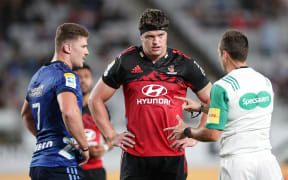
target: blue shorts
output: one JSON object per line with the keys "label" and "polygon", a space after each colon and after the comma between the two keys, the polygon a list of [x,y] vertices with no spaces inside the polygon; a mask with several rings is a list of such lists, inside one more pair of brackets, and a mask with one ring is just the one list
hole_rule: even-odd
{"label": "blue shorts", "polygon": [[83,173],[81,169],[77,167],[31,167],[30,170],[30,174],[31,180],[83,180],[84,178]]}

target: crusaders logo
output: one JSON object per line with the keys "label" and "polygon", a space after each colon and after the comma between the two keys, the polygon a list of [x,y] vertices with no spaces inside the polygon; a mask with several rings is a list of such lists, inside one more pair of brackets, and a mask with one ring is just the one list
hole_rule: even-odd
{"label": "crusaders logo", "polygon": [[168,69],[169,72],[174,72],[174,65],[173,64],[169,66]]}
{"label": "crusaders logo", "polygon": [[175,66],[176,65],[172,64],[168,66],[168,72],[165,73],[171,75],[175,75],[178,73],[176,72],[175,71]]}

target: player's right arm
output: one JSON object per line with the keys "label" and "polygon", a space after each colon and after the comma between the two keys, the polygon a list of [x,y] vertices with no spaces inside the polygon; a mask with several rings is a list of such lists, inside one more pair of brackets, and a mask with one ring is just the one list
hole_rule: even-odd
{"label": "player's right arm", "polygon": [[28,130],[36,137],[37,133],[37,131],[35,125],[35,120],[34,120],[32,112],[30,106],[29,102],[26,100],[25,100],[23,105],[22,108],[21,113],[21,117],[24,121],[24,123]]}
{"label": "player's right arm", "polygon": [[[86,137],[84,133],[84,129],[82,121],[81,113],[79,107],[77,103],[77,99],[74,93],[69,91],[65,91],[65,92],[60,93],[57,95],[57,99],[60,109],[62,113],[62,117],[65,125],[70,135],[74,138],[75,138],[79,145],[81,150],[89,148],[88,147],[88,143],[86,139]],[[79,165],[85,164],[88,161],[89,157],[89,151],[82,151],[82,154],[83,160]]]}
{"label": "player's right arm", "polygon": [[125,150],[129,147],[133,148],[135,143],[133,139],[136,137],[132,134],[128,132],[126,132],[119,134],[114,130],[109,120],[108,113],[106,109],[104,104],[107,100],[111,98],[116,91],[117,90],[113,88],[104,83],[102,79],[100,79],[95,86],[90,94],[88,102],[89,108],[98,128],[99,128],[102,134],[110,141],[113,146],[118,146]]}

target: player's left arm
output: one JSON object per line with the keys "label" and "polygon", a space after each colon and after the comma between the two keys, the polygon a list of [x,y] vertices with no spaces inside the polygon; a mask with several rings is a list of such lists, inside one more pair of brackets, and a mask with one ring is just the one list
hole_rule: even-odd
{"label": "player's left arm", "polygon": [[37,131],[35,125],[35,120],[34,120],[32,112],[30,106],[29,102],[26,100],[25,100],[23,105],[22,108],[21,113],[21,117],[23,120],[25,125],[30,132],[36,137],[37,133]]}

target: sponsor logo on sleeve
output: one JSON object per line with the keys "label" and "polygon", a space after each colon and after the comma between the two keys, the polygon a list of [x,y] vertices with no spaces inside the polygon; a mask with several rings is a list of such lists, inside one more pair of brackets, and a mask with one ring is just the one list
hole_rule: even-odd
{"label": "sponsor logo on sleeve", "polygon": [[218,108],[210,108],[208,114],[207,123],[214,124],[219,124],[220,116],[220,109]]}
{"label": "sponsor logo on sleeve", "polygon": [[74,74],[72,73],[65,73],[64,76],[66,80],[66,84],[65,85],[72,88],[76,88],[76,78]]}
{"label": "sponsor logo on sleeve", "polygon": [[200,70],[203,76],[205,76],[205,73],[202,67],[195,61],[194,62],[194,63]]}

